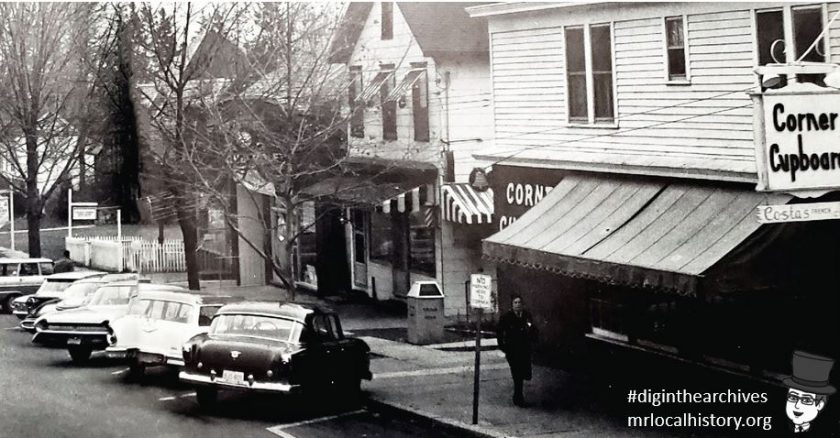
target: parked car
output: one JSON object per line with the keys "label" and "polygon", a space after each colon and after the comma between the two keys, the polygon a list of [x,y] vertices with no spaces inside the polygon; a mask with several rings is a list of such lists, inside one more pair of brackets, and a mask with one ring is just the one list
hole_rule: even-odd
{"label": "parked car", "polygon": [[56,298],[44,301],[35,307],[30,308],[29,312],[25,318],[19,323],[21,328],[31,333],[35,333],[35,323],[38,318],[53,312],[69,310],[81,307],[85,304],[100,287],[113,282],[120,281],[138,280],[138,274],[107,274],[102,276],[87,277],[83,279],[75,281]]}
{"label": "parked car", "polygon": [[12,311],[12,301],[18,297],[34,293],[43,283],[45,276],[53,274],[53,261],[45,258],[0,258],[0,306],[5,314]]}
{"label": "parked car", "polygon": [[47,276],[40,286],[34,294],[18,297],[12,301],[12,313],[22,320],[29,314],[31,310],[46,302],[58,300],[63,296],[63,292],[75,282],[84,278],[99,277],[104,276],[106,272],[88,271],[73,271],[69,272],[58,273]]}
{"label": "parked car", "polygon": [[224,304],[242,300],[242,298],[179,292],[152,290],[141,291],[131,301],[126,315],[110,323],[114,333],[111,346],[106,348],[106,354],[112,358],[126,358],[129,363],[129,377],[134,378],[141,378],[148,366],[183,366],[182,346],[187,340],[200,333],[206,333],[209,328],[212,318]]}
{"label": "parked car", "polygon": [[183,347],[185,369],[179,375],[180,379],[195,386],[199,404],[206,407],[215,403],[218,389],[274,393],[329,390],[331,386],[337,386],[353,393],[359,392],[361,379],[371,380],[372,376],[369,367],[369,347],[363,340],[344,336],[337,314],[325,308],[303,304],[282,304],[274,302],[244,302],[223,306],[212,321],[209,332],[192,337]]}
{"label": "parked car", "polygon": [[114,333],[109,323],[123,316],[127,313],[130,298],[144,290],[185,291],[182,287],[167,285],[140,283],[136,281],[110,283],[101,287],[94,293],[86,306],[77,309],[52,313],[38,318],[35,323],[36,332],[32,339],[33,343],[52,345],[65,345],[73,361],[78,363],[86,361],[93,351],[106,349]]}

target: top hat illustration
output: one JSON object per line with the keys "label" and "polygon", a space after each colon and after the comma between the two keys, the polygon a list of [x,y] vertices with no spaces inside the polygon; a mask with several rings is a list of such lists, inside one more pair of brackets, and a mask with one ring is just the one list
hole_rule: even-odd
{"label": "top hat illustration", "polygon": [[835,394],[836,388],[829,384],[829,376],[834,363],[833,359],[824,357],[801,351],[794,351],[792,359],[792,376],[784,378],[783,383],[792,388],[816,394],[825,395]]}

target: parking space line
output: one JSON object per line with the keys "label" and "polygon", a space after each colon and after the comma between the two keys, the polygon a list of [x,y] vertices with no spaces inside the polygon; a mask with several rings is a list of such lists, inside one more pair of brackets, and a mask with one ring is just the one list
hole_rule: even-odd
{"label": "parking space line", "polygon": [[159,401],[169,401],[174,400],[177,398],[174,396],[167,396],[169,397],[165,397],[159,398]]}
{"label": "parking space line", "polygon": [[367,411],[364,409],[360,409],[355,411],[347,412],[335,415],[321,417],[313,419],[301,421],[293,423],[283,424],[267,428],[266,430],[274,434],[283,438],[296,438],[282,429],[286,429],[321,422],[328,421],[347,416],[356,415]]}
{"label": "parking space line", "polygon": [[196,393],[194,392],[190,392],[192,393],[188,393],[180,395],[179,397],[182,398],[196,396]]}
{"label": "parking space line", "polygon": [[20,330],[20,327],[14,326],[16,327],[12,327],[4,328],[4,330]]}
{"label": "parking space line", "polygon": [[114,375],[118,375],[126,372],[130,369],[126,368],[124,369],[115,371],[110,374]]}

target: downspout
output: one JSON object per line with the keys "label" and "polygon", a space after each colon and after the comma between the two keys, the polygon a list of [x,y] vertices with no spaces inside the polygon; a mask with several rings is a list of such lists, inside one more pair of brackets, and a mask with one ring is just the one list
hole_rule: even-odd
{"label": "downspout", "polygon": [[[449,168],[449,164],[447,160],[447,153],[450,149],[450,110],[449,105],[450,71],[444,72],[444,105],[445,135],[446,141],[443,141],[444,166],[445,164],[444,173]],[[442,206],[438,204],[438,219],[440,232],[439,233],[440,263],[441,293],[446,297],[446,285],[444,267],[444,245],[443,231],[444,233],[443,223]],[[442,202],[442,195],[443,175],[438,175],[438,187],[437,200],[439,204]]]}

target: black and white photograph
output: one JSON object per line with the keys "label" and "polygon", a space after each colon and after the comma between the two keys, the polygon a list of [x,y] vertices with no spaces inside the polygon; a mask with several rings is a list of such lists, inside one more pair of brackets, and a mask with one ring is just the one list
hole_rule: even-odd
{"label": "black and white photograph", "polygon": [[779,1],[351,2],[306,0],[266,2],[0,2],[0,418],[0,436],[12,438],[69,437],[174,438],[465,437],[504,438],[665,437],[840,437],[840,236],[840,3]]}

